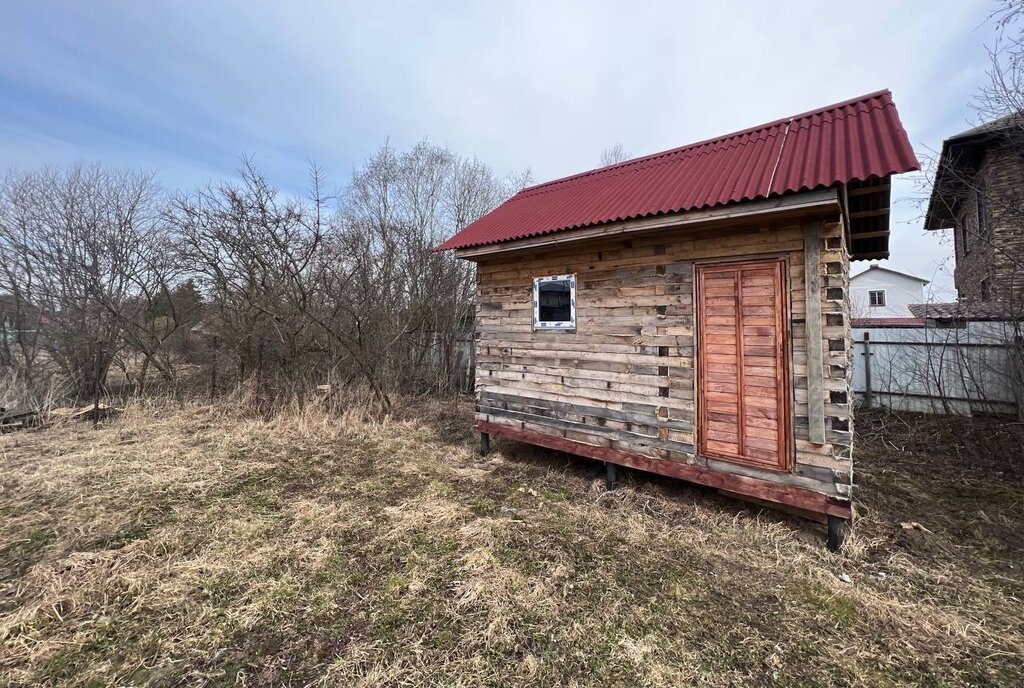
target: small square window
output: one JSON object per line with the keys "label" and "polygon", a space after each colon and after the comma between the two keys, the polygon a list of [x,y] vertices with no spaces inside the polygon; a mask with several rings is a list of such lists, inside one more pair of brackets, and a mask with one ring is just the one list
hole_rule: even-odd
{"label": "small square window", "polygon": [[554,329],[570,330],[576,327],[576,283],[574,274],[557,276],[535,278],[533,286],[533,297],[534,329]]}
{"label": "small square window", "polygon": [[869,303],[871,307],[886,306],[885,295],[885,290],[871,290],[869,293]]}

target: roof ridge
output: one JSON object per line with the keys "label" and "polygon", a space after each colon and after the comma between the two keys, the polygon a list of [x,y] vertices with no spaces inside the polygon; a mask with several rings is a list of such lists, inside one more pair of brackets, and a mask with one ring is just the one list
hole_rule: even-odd
{"label": "roof ridge", "polygon": [[[793,115],[788,116],[740,130],[642,156],[603,167],[595,168],[538,184],[520,190],[513,198],[530,195],[534,192],[562,183],[584,178],[600,173],[606,173],[620,168],[624,169],[639,163],[665,157],[718,142],[726,141],[788,123],[872,99],[884,95],[892,96],[890,89],[882,89],[877,91]],[[873,105],[871,109],[881,109],[886,106]]]}
{"label": "roof ridge", "polygon": [[997,134],[1020,121],[1020,117],[1024,116],[1024,111],[1017,111],[982,123],[945,139],[944,143],[949,142],[955,142],[959,143],[960,139],[977,137],[993,134]]}
{"label": "roof ridge", "polygon": [[856,274],[850,276],[850,280],[864,275],[873,270],[878,270],[887,272],[916,280],[925,283],[930,283],[930,280],[925,279],[914,274],[886,266],[880,265],[876,263],[872,263],[862,271]]}

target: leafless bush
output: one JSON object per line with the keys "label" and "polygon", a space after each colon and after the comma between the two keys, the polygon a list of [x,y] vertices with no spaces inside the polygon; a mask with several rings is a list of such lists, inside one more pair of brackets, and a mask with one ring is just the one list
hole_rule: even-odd
{"label": "leafless bush", "polygon": [[7,175],[0,193],[0,362],[7,379],[21,385],[26,400],[33,385],[49,390],[56,374],[74,398],[93,394],[111,380],[121,381],[124,392],[143,393],[159,381],[160,393],[198,384],[215,395],[230,389],[247,389],[258,406],[268,407],[307,398],[311,389],[359,386],[372,391],[376,405],[389,410],[393,394],[453,394],[465,386],[471,353],[473,274],[468,264],[433,250],[444,238],[492,209],[529,178],[500,178],[481,162],[423,142],[404,153],[385,145],[356,170],[342,192],[329,192],[323,171],[312,165],[307,197],[292,197],[277,190],[249,159],[244,162],[237,180],[163,196],[150,174],[80,166]]}
{"label": "leafless bush", "polygon": [[954,316],[929,320],[929,329],[921,334],[929,342],[887,362],[888,377],[898,393],[915,389],[936,398],[951,412],[957,407],[984,410],[988,401],[990,410],[1005,410],[1007,398],[1024,414],[1024,171],[1024,1],[1004,0],[990,17],[997,31],[996,42],[988,47],[990,66],[986,81],[980,85],[972,104],[978,115],[977,127],[946,141],[941,156],[933,156],[929,162],[934,184],[930,191],[929,220],[937,226],[953,226],[958,298]]}
{"label": "leafless bush", "polygon": [[339,347],[357,363],[354,372],[373,388],[411,391],[452,392],[456,386],[455,374],[468,357],[472,314],[473,273],[468,265],[450,254],[431,251],[448,235],[492,209],[511,193],[518,181],[499,179],[480,161],[462,159],[447,150],[422,143],[403,155],[385,146],[356,171],[343,200],[339,231],[328,246],[334,268],[322,271],[330,307],[320,320]]}
{"label": "leafless bush", "polygon": [[4,366],[17,370],[29,390],[40,379],[60,370],[74,396],[89,394],[101,386],[113,362],[127,347],[134,347],[169,378],[173,374],[168,358],[162,356],[161,341],[174,326],[164,322],[156,324],[149,311],[154,301],[165,293],[174,275],[174,266],[166,260],[166,239],[159,216],[160,198],[152,174],[110,171],[98,166],[88,167],[77,165],[64,170],[46,169],[38,172],[10,173],[0,189],[0,293],[4,295],[14,328],[5,339]]}
{"label": "leafless bush", "polygon": [[321,349],[315,332],[303,314],[319,262],[318,257],[323,248],[325,225],[298,200],[284,199],[248,161],[241,170],[241,182],[208,186],[195,192],[177,194],[170,202],[166,217],[176,236],[180,261],[188,265],[188,274],[205,296],[205,316],[200,328],[212,345],[229,352],[241,378],[254,375],[261,393],[309,365],[311,357]]}
{"label": "leafless bush", "polygon": [[[870,351],[870,387],[872,402],[876,398],[879,405],[908,410],[928,410],[949,415],[1009,415],[1020,406],[1021,368],[1015,357],[1017,348],[1013,341],[1013,323],[993,322],[953,322],[945,326],[930,325],[923,328],[900,328],[880,330],[879,340],[857,340],[858,365],[867,365],[863,353]],[[869,380],[864,376],[865,388]]]}

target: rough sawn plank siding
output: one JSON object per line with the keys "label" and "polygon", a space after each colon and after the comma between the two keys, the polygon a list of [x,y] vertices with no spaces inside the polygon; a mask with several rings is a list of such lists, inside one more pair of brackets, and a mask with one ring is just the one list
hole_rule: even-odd
{"label": "rough sawn plank siding", "polygon": [[[839,221],[822,224],[820,255],[823,366],[826,443],[819,446],[808,441],[808,422],[804,279],[804,223],[796,221],[725,229],[668,229],[648,236],[608,240],[480,258],[477,269],[477,421],[633,454],[659,462],[677,462],[817,492],[842,501],[849,498],[852,483],[848,283],[848,255]],[[786,266],[789,319],[792,471],[778,472],[699,456],[696,447],[695,356],[694,276],[696,263],[781,256]],[[577,277],[577,326],[574,332],[533,331],[532,318],[532,282],[535,277],[572,273]]]}

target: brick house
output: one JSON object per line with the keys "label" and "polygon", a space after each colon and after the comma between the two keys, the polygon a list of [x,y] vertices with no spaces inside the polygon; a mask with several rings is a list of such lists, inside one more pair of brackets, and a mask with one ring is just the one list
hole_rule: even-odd
{"label": "brick house", "polygon": [[1015,114],[966,131],[944,141],[925,221],[926,230],[953,229],[956,259],[954,279],[960,303],[1000,302],[1009,304],[1024,295],[1024,115]]}

